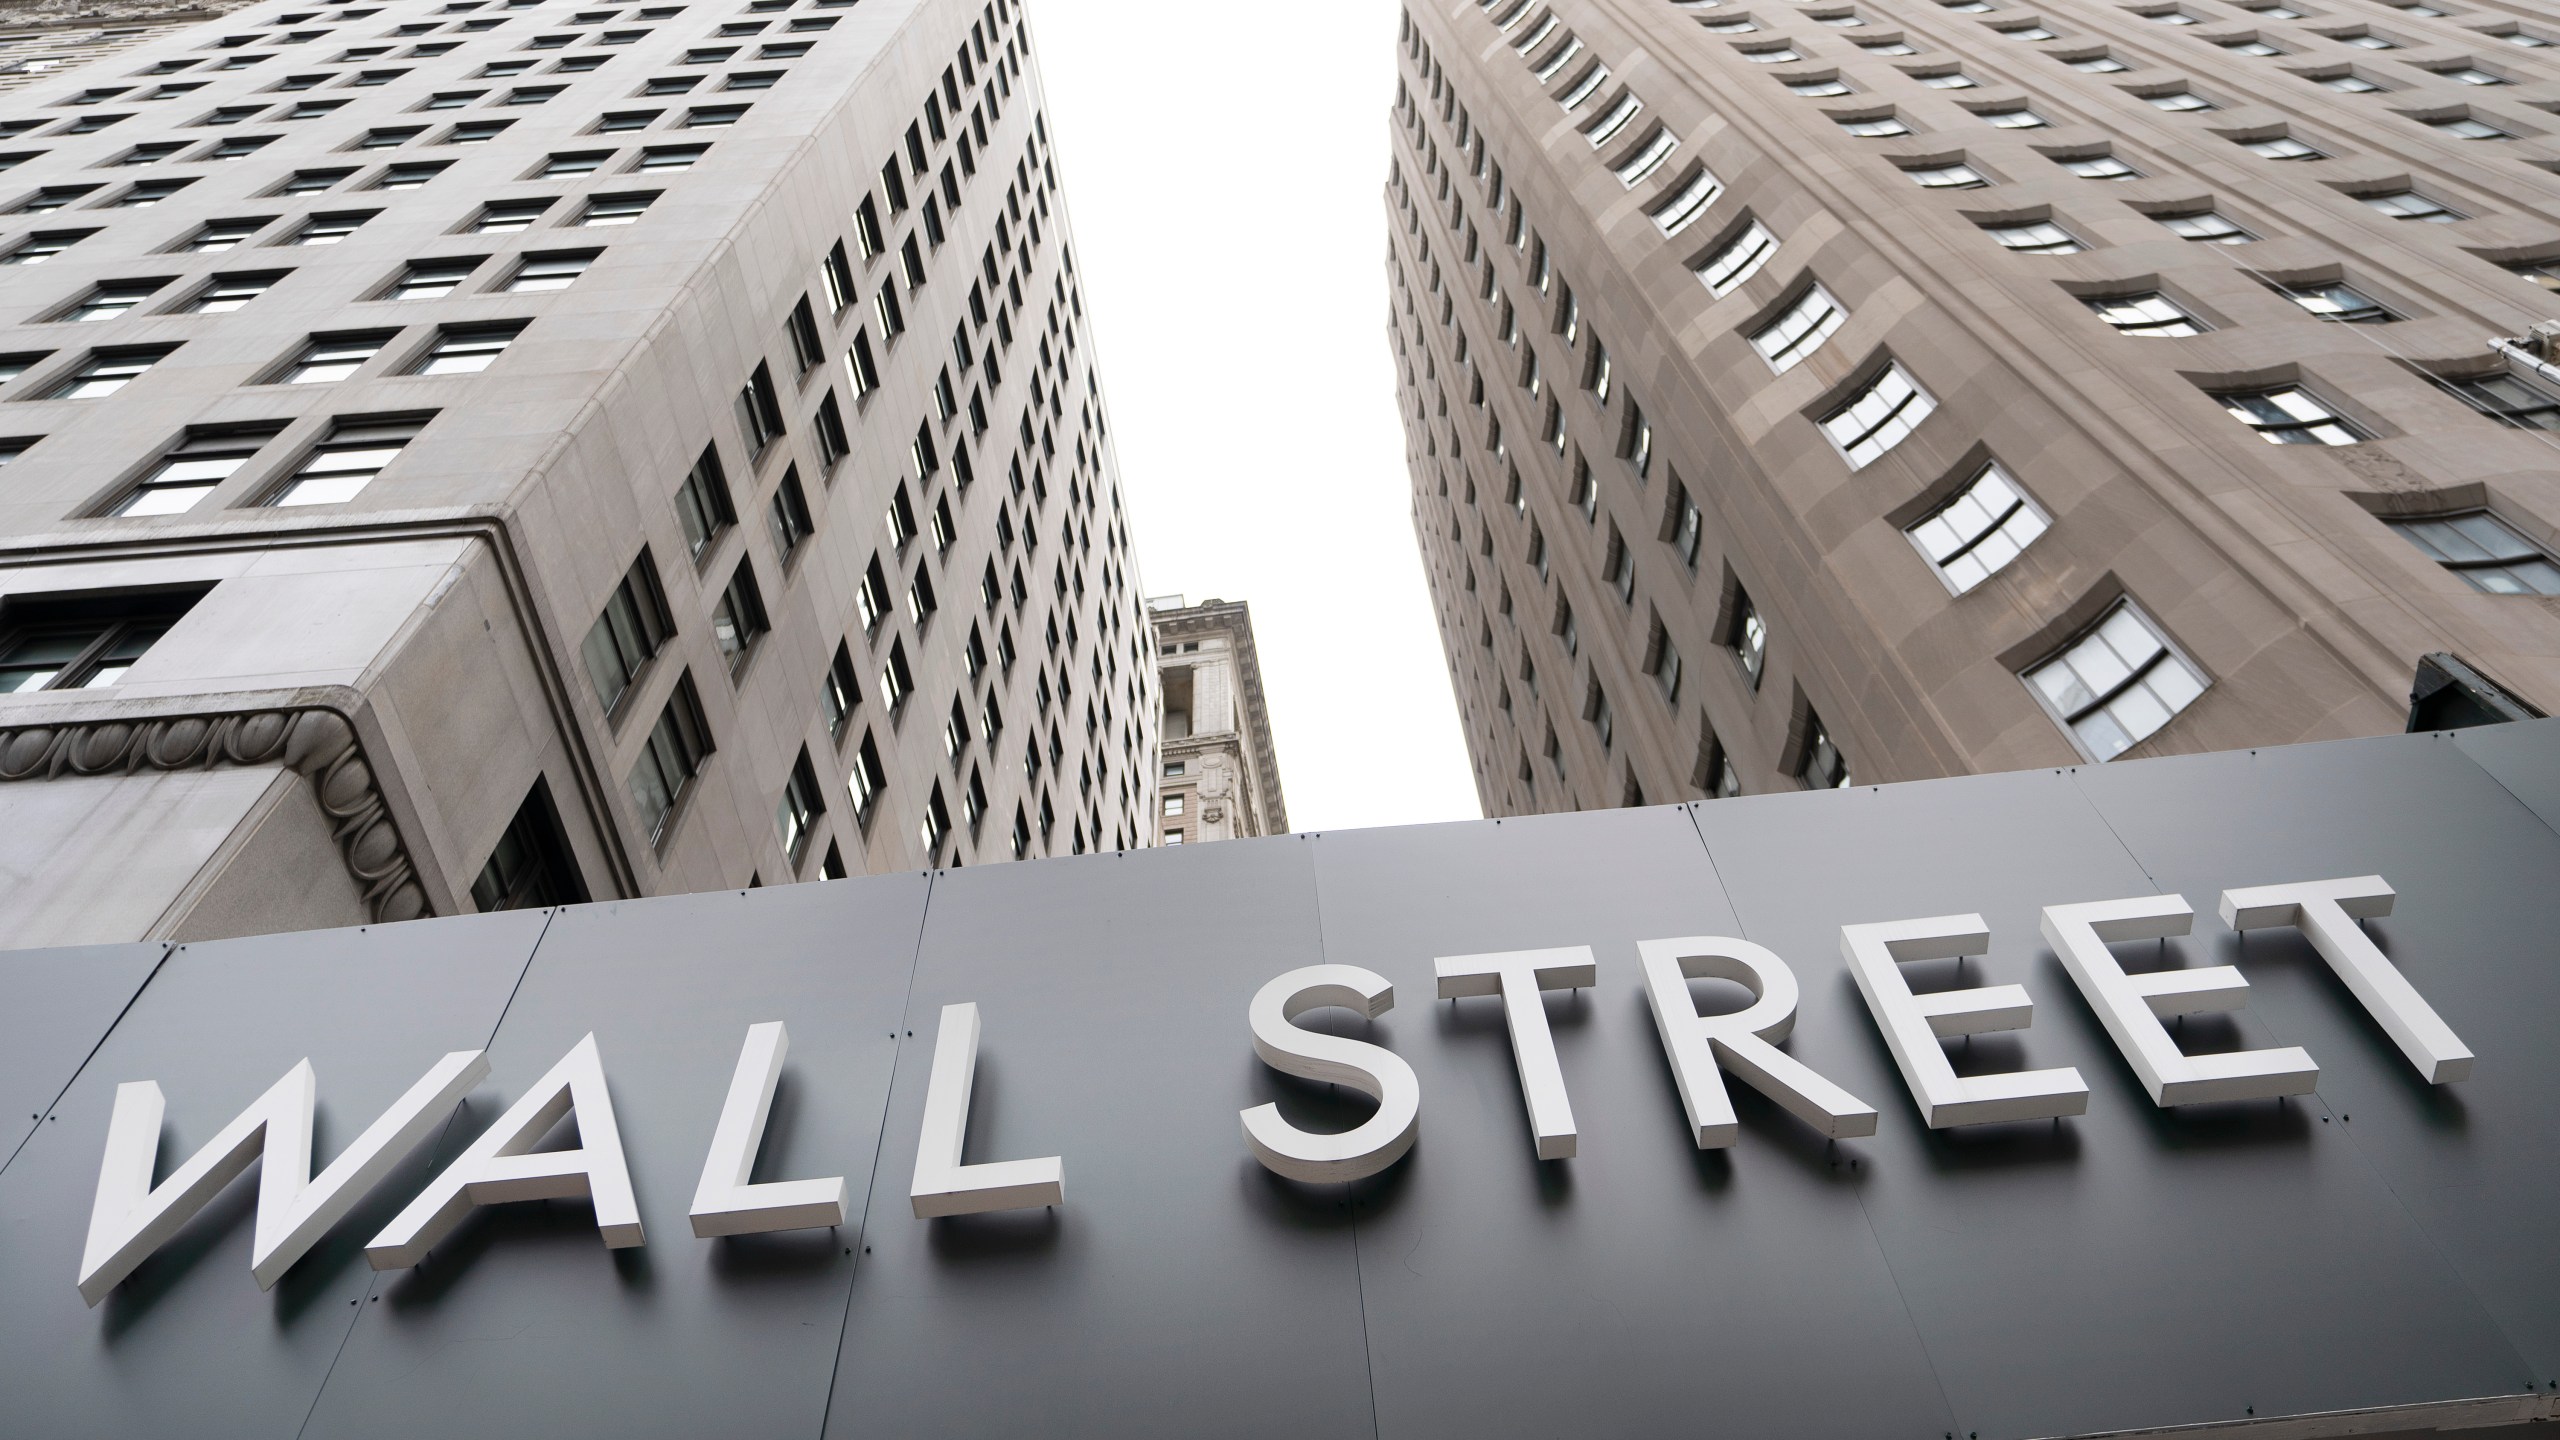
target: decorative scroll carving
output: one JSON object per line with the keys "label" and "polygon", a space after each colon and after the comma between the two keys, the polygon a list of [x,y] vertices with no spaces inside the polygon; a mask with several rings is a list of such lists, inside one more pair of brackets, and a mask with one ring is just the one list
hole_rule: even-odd
{"label": "decorative scroll carving", "polygon": [[280,764],[309,779],[347,867],[362,891],[371,918],[378,922],[406,920],[429,914],[426,896],[351,725],[334,711],[276,711],[131,721],[87,722],[0,730],[0,782],[79,776]]}

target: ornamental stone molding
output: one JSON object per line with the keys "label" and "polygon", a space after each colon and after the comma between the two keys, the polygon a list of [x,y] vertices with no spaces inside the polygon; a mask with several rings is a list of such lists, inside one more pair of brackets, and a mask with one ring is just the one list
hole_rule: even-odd
{"label": "ornamental stone molding", "polygon": [[89,721],[0,729],[0,783],[61,777],[280,765],[310,779],[341,855],[375,923],[408,920],[431,913],[427,898],[352,726],[341,714],[324,709],[277,709],[215,715],[192,715],[129,721]]}

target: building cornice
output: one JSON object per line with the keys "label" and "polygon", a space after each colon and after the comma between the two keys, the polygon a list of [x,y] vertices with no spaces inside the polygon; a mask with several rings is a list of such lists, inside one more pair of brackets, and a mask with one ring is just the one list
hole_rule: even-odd
{"label": "building cornice", "polygon": [[310,780],[341,857],[375,923],[419,918],[433,912],[412,855],[393,819],[375,768],[367,758],[351,717],[326,707],[299,707],[37,724],[0,729],[0,782],[31,782],[64,777],[280,766]]}

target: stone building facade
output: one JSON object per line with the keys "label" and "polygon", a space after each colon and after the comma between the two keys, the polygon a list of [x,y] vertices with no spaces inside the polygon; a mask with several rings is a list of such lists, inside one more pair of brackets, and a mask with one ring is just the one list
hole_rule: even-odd
{"label": "stone building facade", "polygon": [[600,897],[702,890],[1147,843],[1157,679],[1072,251],[1019,0],[690,0],[582,6],[562,0],[401,0],[341,7],[269,1],[25,87],[0,108],[13,150],[0,227],[0,947],[266,931]]}
{"label": "stone building facade", "polygon": [[1286,833],[1288,823],[1248,604],[1212,599],[1188,605],[1179,595],[1149,601],[1161,675],[1160,792],[1155,843],[1169,845]]}
{"label": "stone building facade", "polygon": [[180,5],[158,0],[25,0],[0,6],[0,94],[15,90],[122,50],[166,32],[243,8],[253,0],[209,0],[205,3]]}
{"label": "stone building facade", "polygon": [[2560,316],[2559,31],[2544,8],[2498,0],[2061,0],[1426,0],[1403,15],[1389,187],[1391,310],[1420,536],[1486,811],[1502,814],[2053,765],[2390,731],[2461,712],[2528,715],[2560,706],[2559,384],[2536,328]]}

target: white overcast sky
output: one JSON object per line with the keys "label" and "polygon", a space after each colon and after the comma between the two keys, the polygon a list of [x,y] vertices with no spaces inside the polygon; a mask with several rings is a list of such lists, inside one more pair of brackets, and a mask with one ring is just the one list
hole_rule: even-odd
{"label": "white overcast sky", "polygon": [[1383,199],[1397,12],[1390,0],[1323,0],[1315,13],[1209,0],[1029,0],[1029,16],[1142,578],[1149,593],[1248,601],[1251,607],[1291,826],[1304,831],[1476,817],[1479,812],[1415,541],[1388,343]]}

